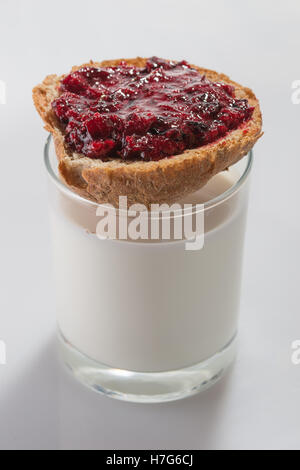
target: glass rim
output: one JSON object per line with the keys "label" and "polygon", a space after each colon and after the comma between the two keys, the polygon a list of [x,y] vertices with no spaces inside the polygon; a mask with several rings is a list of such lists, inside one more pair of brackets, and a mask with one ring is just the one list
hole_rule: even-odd
{"label": "glass rim", "polygon": [[[51,162],[50,153],[50,146],[53,139],[51,133],[47,138],[44,148],[44,161],[47,172],[51,179],[59,189],[69,197],[80,202],[91,206],[107,208],[107,210],[111,210],[111,206],[107,203],[98,203],[95,201],[90,200],[80,195],[68,187],[58,176],[55,171]],[[253,149],[243,158],[247,158],[247,163],[244,170],[234,185],[219,195],[201,204],[202,210],[206,211],[220,205],[225,202],[238,192],[248,178],[253,164]],[[193,208],[197,206],[197,204],[190,204]],[[179,210],[181,217],[182,215],[182,209]],[[175,216],[176,210],[173,211]],[[159,214],[163,214],[162,210]],[[116,209],[120,212],[120,209]]]}

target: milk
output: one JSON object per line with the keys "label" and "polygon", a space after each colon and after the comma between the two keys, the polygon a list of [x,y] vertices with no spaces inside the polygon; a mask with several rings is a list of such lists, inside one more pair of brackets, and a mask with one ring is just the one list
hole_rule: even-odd
{"label": "milk", "polygon": [[[100,240],[95,233],[96,219],[93,207],[87,202],[85,207],[79,207],[79,203],[68,196],[61,195],[52,209],[51,218],[57,303],[58,325],[65,339],[83,354],[100,363],[114,368],[142,372],[156,372],[180,369],[202,362],[223,349],[235,336],[237,329],[242,268],[242,259],[247,199],[247,187],[242,189],[205,212],[205,231],[204,248],[198,251],[185,251],[185,241],[138,242],[115,240]],[[215,176],[204,188],[180,201],[184,203],[202,204],[213,199],[229,190],[237,181],[240,174],[233,168]]]}

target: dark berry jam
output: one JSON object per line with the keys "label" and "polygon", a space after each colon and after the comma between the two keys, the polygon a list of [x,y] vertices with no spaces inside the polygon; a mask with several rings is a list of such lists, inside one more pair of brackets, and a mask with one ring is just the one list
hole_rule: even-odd
{"label": "dark berry jam", "polygon": [[214,142],[251,118],[254,108],[249,106],[247,100],[235,99],[234,87],[227,84],[212,82],[184,61],[176,63],[154,57],[148,60],[144,68],[138,68],[122,62],[117,66],[100,68],[86,67],[70,74],[61,81],[60,96],[52,104],[53,109],[62,126],[66,142],[70,150],[92,158],[104,159],[114,157],[129,160],[138,159],[147,161],[160,159],[182,153],[186,149],[196,148]]}

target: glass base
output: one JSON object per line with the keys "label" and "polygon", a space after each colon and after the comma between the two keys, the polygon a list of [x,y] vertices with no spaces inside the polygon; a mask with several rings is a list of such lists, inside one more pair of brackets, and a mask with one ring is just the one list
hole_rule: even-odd
{"label": "glass base", "polygon": [[195,365],[183,369],[164,372],[149,372],[145,373],[116,369],[101,364],[89,358],[80,352],[73,346],[59,332],[60,347],[63,361],[79,381],[94,391],[116,399],[139,403],[158,403],[172,401],[185,398],[191,396],[207,389],[217,382],[224,374],[235,358],[236,350],[236,335],[224,349],[207,360]]}

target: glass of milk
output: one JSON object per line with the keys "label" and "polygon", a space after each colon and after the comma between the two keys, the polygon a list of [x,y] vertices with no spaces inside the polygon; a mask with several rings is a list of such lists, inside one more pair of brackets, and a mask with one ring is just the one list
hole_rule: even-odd
{"label": "glass of milk", "polygon": [[[115,398],[135,402],[160,402],[180,399],[206,389],[222,377],[235,358],[242,274],[243,247],[248,200],[249,176],[252,164],[252,153],[227,170],[213,177],[204,188],[178,202],[181,206],[190,208],[189,212],[175,211],[163,217],[170,222],[170,238],[164,238],[161,231],[142,240],[125,234],[133,215],[117,210],[117,236],[108,238],[103,226],[103,215],[110,207],[92,202],[76,194],[62,182],[59,176],[53,141],[49,138],[45,148],[45,162],[49,178],[50,210],[58,327],[61,353],[64,361],[77,379],[94,390]],[[174,227],[178,220],[184,225],[188,218],[193,217],[200,214],[202,230],[199,247],[186,238],[184,229],[180,238],[174,236]],[[120,224],[123,232],[120,236]]]}

